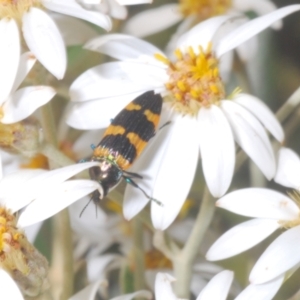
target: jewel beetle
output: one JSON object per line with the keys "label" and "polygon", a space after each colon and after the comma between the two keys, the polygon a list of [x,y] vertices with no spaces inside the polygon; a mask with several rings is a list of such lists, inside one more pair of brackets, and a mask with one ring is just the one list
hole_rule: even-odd
{"label": "jewel beetle", "polygon": [[160,118],[163,100],[160,94],[155,94],[154,91],[148,91],[136,98],[125,107],[112,121],[106,130],[102,139],[97,146],[93,146],[93,155],[90,160],[99,162],[100,166],[90,168],[89,172],[92,180],[98,181],[102,189],[102,193],[95,191],[92,197],[93,200],[102,199],[114,188],[118,185],[122,178],[128,183],[141,190],[145,196],[161,205],[161,202],[148,196],[146,192],[135,183],[134,178],[144,178],[139,174],[127,171],[131,167],[134,162],[140,155],[151,138],[155,135]]}

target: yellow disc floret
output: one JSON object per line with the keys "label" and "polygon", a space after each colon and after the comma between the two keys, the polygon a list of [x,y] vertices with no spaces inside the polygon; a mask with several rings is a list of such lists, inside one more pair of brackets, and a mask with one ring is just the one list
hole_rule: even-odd
{"label": "yellow disc floret", "polygon": [[48,265],[47,261],[27,239],[23,232],[17,228],[17,219],[11,212],[3,207],[0,207],[0,268],[5,269],[12,277],[18,285],[24,295],[34,297],[43,292],[48,286],[47,274],[48,272]]}
{"label": "yellow disc floret", "polygon": [[168,65],[168,70],[169,80],[165,85],[167,90],[169,90],[172,96],[171,99],[173,107],[183,113],[196,114],[201,107],[208,107],[213,104],[219,104],[220,100],[224,99],[225,95],[225,89],[219,73],[218,60],[213,53],[211,43],[205,51],[201,46],[196,51],[190,46],[185,53],[178,49],[174,52],[177,60],[173,63],[160,54],[156,54],[155,57],[159,60]]}
{"label": "yellow disc floret", "polygon": [[182,14],[187,17],[192,15],[196,16],[198,21],[201,21],[209,18],[215,16],[223,14],[232,6],[232,0],[180,0],[179,3],[179,7]]}
{"label": "yellow disc floret", "polygon": [[39,0],[0,0],[0,19],[5,18],[11,18],[15,19],[19,22],[22,18],[23,14],[27,12],[32,6],[40,7],[41,5]]}

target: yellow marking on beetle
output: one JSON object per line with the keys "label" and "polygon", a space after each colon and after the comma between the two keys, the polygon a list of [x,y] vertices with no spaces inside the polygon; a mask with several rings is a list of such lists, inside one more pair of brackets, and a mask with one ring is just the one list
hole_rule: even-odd
{"label": "yellow marking on beetle", "polygon": [[104,134],[104,137],[110,135],[118,135],[118,134],[122,135],[124,134],[126,130],[123,126],[117,125],[110,125],[106,130]]}
{"label": "yellow marking on beetle", "polygon": [[132,102],[130,102],[125,108],[125,110],[131,111],[134,110],[141,110],[142,106],[134,103]]}
{"label": "yellow marking on beetle", "polygon": [[94,150],[93,155],[94,155],[91,159],[91,161],[96,161],[98,160],[94,158],[102,158],[100,157],[106,158],[111,161],[114,161],[120,168],[120,169],[124,170],[128,169],[131,165],[131,163],[121,155],[120,154],[116,155],[116,156],[112,154],[111,149],[103,147],[96,147]]}
{"label": "yellow marking on beetle", "polygon": [[130,142],[136,149],[137,156],[141,155],[140,154],[143,150],[147,144],[148,142],[141,139],[138,134],[131,132],[126,135]]}
{"label": "yellow marking on beetle", "polygon": [[121,155],[118,155],[116,158],[116,162],[121,169],[124,170],[128,169],[132,164],[126,159]]}
{"label": "yellow marking on beetle", "polygon": [[100,157],[108,157],[111,153],[110,154],[110,149],[102,147],[96,147],[94,150],[93,154],[94,156],[99,158]]}
{"label": "yellow marking on beetle", "polygon": [[156,129],[157,124],[159,123],[160,115],[152,113],[150,110],[146,110],[145,109],[144,114],[149,122],[153,123]]}

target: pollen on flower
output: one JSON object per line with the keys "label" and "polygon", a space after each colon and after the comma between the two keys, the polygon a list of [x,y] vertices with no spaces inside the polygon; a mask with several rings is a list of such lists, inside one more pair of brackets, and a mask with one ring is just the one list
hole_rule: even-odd
{"label": "pollen on flower", "polygon": [[201,21],[209,18],[215,16],[223,14],[232,6],[232,0],[180,0],[179,3],[179,8],[182,14],[187,17],[193,15],[197,17],[197,21]]}
{"label": "pollen on flower", "polygon": [[175,51],[176,61],[172,62],[165,57],[159,54],[154,57],[168,66],[169,81],[165,83],[166,90],[167,89],[173,97],[170,97],[171,101],[171,104],[175,109],[184,114],[196,114],[201,107],[208,107],[213,104],[219,105],[220,100],[225,98],[225,90],[224,85],[221,79],[218,66],[219,62],[212,51],[212,46],[210,43],[206,50],[199,46],[196,52],[192,47],[188,48],[186,52],[182,52],[179,48]]}
{"label": "pollen on flower", "polygon": [[39,0],[0,0],[0,18],[12,18],[18,20],[16,21],[21,21],[23,14],[27,12],[30,8],[34,6],[37,7],[41,7],[41,4]]}
{"label": "pollen on flower", "polygon": [[22,231],[17,228],[17,219],[11,212],[3,207],[0,207],[0,267],[6,270],[16,282],[23,293],[25,295],[33,297],[39,295],[42,291],[48,287],[47,275],[48,271],[48,264],[46,260],[28,241]]}

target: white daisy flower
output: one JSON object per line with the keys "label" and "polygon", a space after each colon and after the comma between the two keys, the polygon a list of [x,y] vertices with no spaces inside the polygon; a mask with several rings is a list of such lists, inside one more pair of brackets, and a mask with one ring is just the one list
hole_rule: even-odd
{"label": "white daisy flower", "polygon": [[[288,229],[272,242],[259,259],[250,274],[250,283],[259,284],[274,280],[285,276],[286,272],[298,267],[300,263],[300,243],[298,243],[298,236],[300,232],[300,209],[299,194],[296,192],[288,197],[281,193],[269,189],[253,188],[249,188],[240,190],[230,193],[217,201],[216,205],[235,213],[249,217],[254,217],[255,219],[244,222],[234,227],[221,236],[211,247],[206,256],[208,260],[218,260],[227,258],[238,254],[250,248],[259,243],[279,228],[284,228]],[[299,188],[299,171],[300,159],[293,151],[284,148],[280,150],[278,172],[276,176],[276,181],[288,187]]]}
{"label": "white daisy flower", "polygon": [[84,7],[91,10],[98,11],[104,14],[107,14],[117,19],[126,19],[127,15],[127,10],[125,6],[123,5],[128,5],[145,4],[152,3],[152,0],[78,0],[79,3]]}
{"label": "white daisy flower", "polygon": [[6,124],[10,124],[18,122],[30,116],[36,109],[50,101],[56,93],[52,87],[46,86],[29,86],[18,89],[19,86],[30,71],[36,61],[36,59],[31,52],[24,53],[20,57],[18,43],[12,42],[14,34],[18,35],[17,28],[14,22],[7,23],[6,33],[11,36],[3,40],[1,48],[2,54],[0,58],[1,62],[0,79],[3,84],[0,93],[0,122]]}
{"label": "white daisy flower", "polygon": [[[182,37],[176,51],[177,61],[171,61],[156,47],[142,40],[122,35],[110,35],[101,37],[88,43],[87,47],[110,55],[125,61],[108,63],[93,68],[85,72],[72,84],[70,92],[74,104],[68,113],[67,122],[70,126],[81,129],[93,129],[107,126],[112,118],[133,98],[149,90],[154,90],[164,96],[166,101],[163,108],[161,125],[170,120],[170,125],[164,127],[153,140],[132,169],[135,172],[145,173],[145,179],[136,181],[150,196],[162,202],[162,207],[152,202],[152,218],[154,226],[159,229],[165,229],[173,222],[188,194],[197,164],[200,151],[205,179],[209,189],[214,197],[220,197],[227,191],[232,179],[235,162],[235,149],[234,140],[249,156],[269,180],[275,176],[275,158],[265,128],[281,143],[284,138],[283,130],[271,111],[256,97],[234,91],[231,96],[226,96],[224,85],[221,78],[219,61],[222,56],[283,17],[300,9],[300,4],[283,8],[264,16],[248,22],[214,43],[213,39],[217,30],[229,17],[216,17],[199,24]],[[124,214],[127,219],[133,218],[148,202],[137,189],[127,187],[125,195]]]}
{"label": "white daisy flower", "polygon": [[[186,31],[192,26],[200,22],[215,16],[236,13],[244,13],[252,11],[258,15],[266,14],[276,9],[275,5],[272,1],[266,0],[232,0],[234,1],[226,0],[209,1],[205,0],[179,0],[177,4],[173,3],[167,4],[151,9],[149,9],[135,15],[129,19],[125,25],[124,32],[138,37],[142,37],[157,33],[174,25],[180,21],[184,21],[178,27],[176,35],[181,34]],[[152,21],[155,17],[155,22]],[[280,23],[276,25],[279,27]]]}
{"label": "white daisy flower", "polygon": [[[64,14],[85,20],[95,24],[107,30],[111,30],[111,22],[108,16],[98,12],[89,11],[83,8],[74,0],[20,0],[16,1],[5,1],[0,4],[0,37],[1,41],[10,45],[10,51],[6,52],[6,56],[1,52],[1,59],[8,61],[5,63],[11,62],[14,52],[18,50],[21,44],[17,24],[20,24],[20,28],[28,48],[47,70],[51,73],[58,79],[62,79],[66,69],[66,51],[63,39],[57,26],[46,10],[59,13]],[[4,49],[0,48],[2,52],[8,49]]]}

